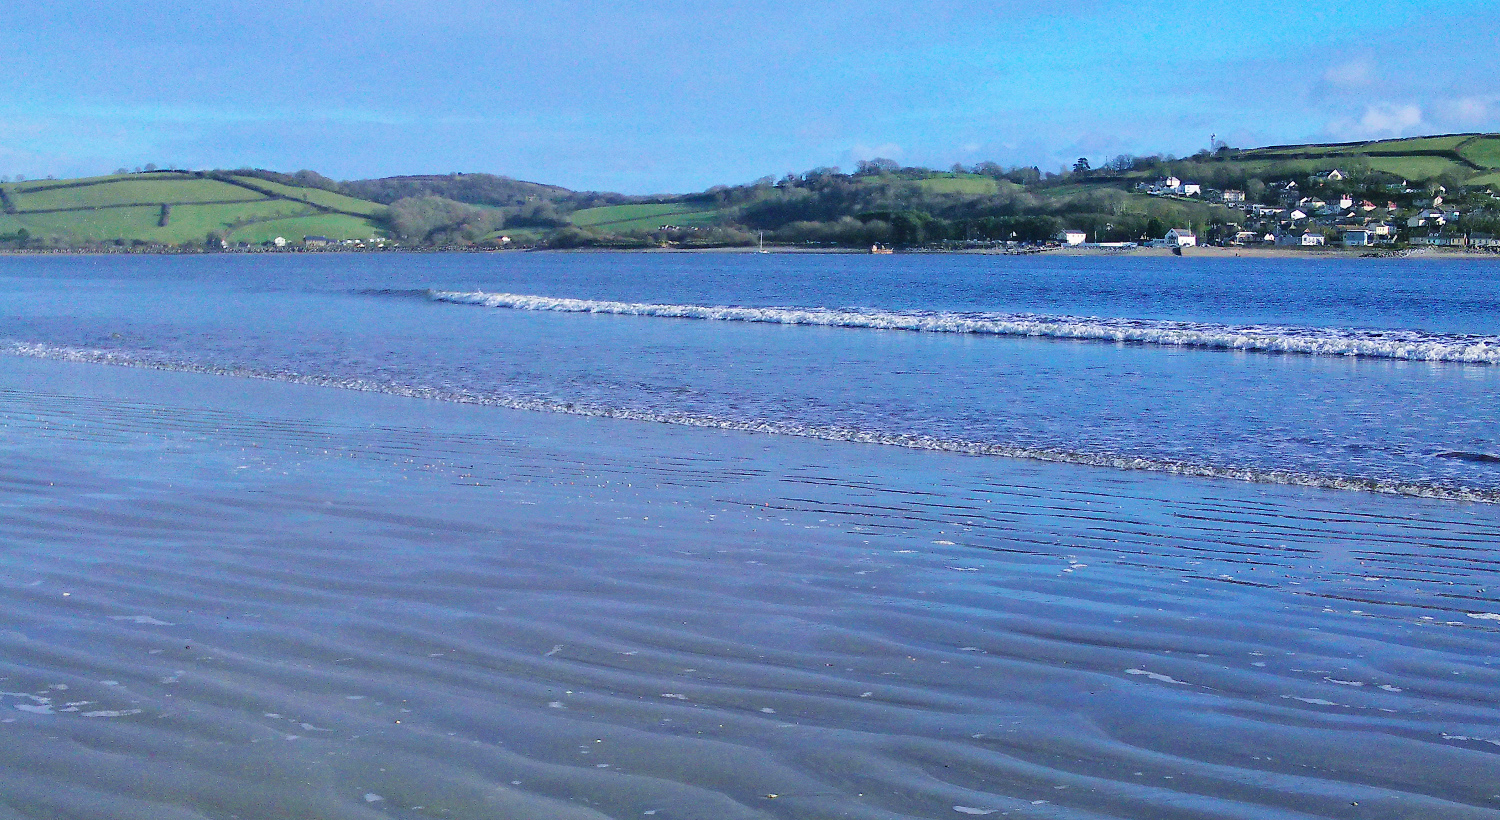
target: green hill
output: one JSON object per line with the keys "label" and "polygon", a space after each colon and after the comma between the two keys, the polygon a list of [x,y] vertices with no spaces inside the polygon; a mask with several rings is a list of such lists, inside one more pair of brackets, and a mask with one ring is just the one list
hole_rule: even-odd
{"label": "green hill", "polygon": [[[852,246],[1050,241],[1061,229],[1082,230],[1095,241],[1122,242],[1161,237],[1169,227],[1196,227],[1211,241],[1231,239],[1240,231],[1258,234],[1311,230],[1336,240],[1343,230],[1372,222],[1397,226],[1403,242],[1419,233],[1500,233],[1500,134],[1457,134],[1364,142],[1207,150],[1190,157],[1118,157],[1095,169],[1082,159],[1073,169],[1048,174],[1035,167],[1003,167],[990,163],[941,171],[878,160],[863,162],[854,174],[827,168],[678,196],[648,197],[577,191],[486,174],[408,176],[339,182],[308,170],[289,174],[257,169],[203,172],[169,171],[0,184],[0,246],[67,247],[202,245],[209,238],[258,245],[282,237],[294,245],[311,235],[342,239],[392,238],[407,246],[705,246],[752,243],[758,235],[779,243]],[[1440,221],[1420,216],[1440,194],[1447,212]],[[1197,187],[1168,190],[1161,182],[1172,175]],[[1330,205],[1348,196],[1360,207]]]}
{"label": "green hill", "polygon": [[1500,169],[1500,134],[1459,134],[1452,135],[1338,144],[1282,146],[1238,150],[1230,149],[1180,160],[1181,168],[1191,174],[1194,165],[1231,168],[1250,176],[1295,176],[1338,169],[1347,172],[1375,172],[1414,182],[1441,180],[1462,184],[1483,177],[1486,185]]}
{"label": "green hill", "polygon": [[586,209],[574,212],[570,217],[573,224],[580,227],[616,233],[639,231],[654,231],[665,225],[673,225],[683,227],[696,227],[714,223],[722,217],[720,211],[689,202],[649,203],[607,206]]}
{"label": "green hill", "polygon": [[296,244],[306,235],[321,235],[335,240],[383,237],[384,229],[376,220],[382,205],[315,188],[301,188],[234,174],[210,172],[157,171],[67,180],[30,181],[0,185],[0,236],[25,236],[34,244],[65,246],[96,245],[178,245],[203,243],[211,233],[229,242],[260,243],[280,236]]}

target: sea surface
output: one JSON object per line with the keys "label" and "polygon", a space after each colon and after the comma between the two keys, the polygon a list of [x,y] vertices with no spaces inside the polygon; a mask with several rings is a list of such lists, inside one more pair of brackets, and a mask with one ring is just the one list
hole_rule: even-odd
{"label": "sea surface", "polygon": [[0,820],[15,818],[1500,818],[1500,265],[1480,261],[1317,260],[607,253],[405,254],[0,256]]}

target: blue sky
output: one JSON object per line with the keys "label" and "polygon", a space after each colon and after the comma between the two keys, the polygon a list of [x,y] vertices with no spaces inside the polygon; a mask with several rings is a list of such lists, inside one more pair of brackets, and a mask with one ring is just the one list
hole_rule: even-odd
{"label": "blue sky", "polygon": [[573,2],[182,0],[23,0],[8,7],[0,31],[8,76],[0,86],[0,175],[69,176],[137,166],[310,168],[337,178],[482,171],[580,188],[641,193],[691,190],[881,156],[936,167],[986,160],[1054,169],[1082,154],[1097,163],[1119,153],[1190,153],[1208,145],[1211,133],[1238,146],[1500,129],[1500,3],[1457,0],[1439,5],[1373,0],[1361,3],[1059,2],[784,2]]}

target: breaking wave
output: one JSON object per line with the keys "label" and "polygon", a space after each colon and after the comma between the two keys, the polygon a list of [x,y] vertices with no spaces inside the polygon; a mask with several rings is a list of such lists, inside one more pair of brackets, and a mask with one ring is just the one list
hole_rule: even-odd
{"label": "breaking wave", "polygon": [[0,342],[0,354],[31,358],[208,374],[387,394],[420,399],[594,417],[660,423],[732,431],[880,445],[977,456],[987,456],[1152,472],[1184,476],[1474,502],[1500,503],[1500,489],[1281,470],[1204,464],[1179,460],[1059,448],[1025,446],[906,433],[895,433],[831,425],[810,425],[768,420],[738,420],[708,415],[641,410],[457,389],[421,386],[353,377],[331,376],[175,361],[144,354],[19,342]]}
{"label": "breaking wave", "polygon": [[1178,321],[992,313],[853,309],[676,305],[559,298],[520,294],[432,290],[420,292],[433,301],[518,310],[600,314],[736,322],[1099,341],[1269,353],[1378,358],[1396,360],[1491,365],[1500,364],[1500,337],[1403,330],[1319,328],[1269,325],[1240,326]]}

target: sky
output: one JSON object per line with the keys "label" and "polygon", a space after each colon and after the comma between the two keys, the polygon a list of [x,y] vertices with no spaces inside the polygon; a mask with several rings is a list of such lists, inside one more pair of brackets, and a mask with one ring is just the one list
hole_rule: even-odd
{"label": "sky", "polygon": [[1217,137],[1235,147],[1500,130],[1500,1],[1365,0],[1359,4],[1036,0],[839,2],[832,0],[518,2],[514,0],[153,0],[20,0],[7,4],[0,27],[6,77],[0,83],[0,177],[79,176],[136,167],[311,169],[338,179],[449,172],[487,172],[575,188],[640,194],[690,191],[880,157],[936,168],[987,161],[1055,170],[1083,155],[1096,165],[1118,154],[1192,154]]}

